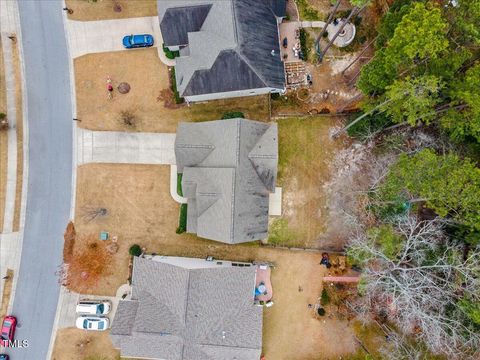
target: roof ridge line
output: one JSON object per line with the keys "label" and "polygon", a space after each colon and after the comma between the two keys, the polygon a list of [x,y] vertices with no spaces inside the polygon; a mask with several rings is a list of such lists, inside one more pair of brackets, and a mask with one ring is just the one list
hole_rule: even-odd
{"label": "roof ridge line", "polygon": [[241,135],[240,137],[241,125],[242,119],[238,118],[236,120],[237,129],[236,134],[236,156],[235,160],[236,162],[235,167],[230,169],[233,169],[234,176],[232,176],[232,193],[231,202],[232,206],[231,213],[231,230],[230,234],[231,238],[231,244],[235,244],[235,215],[235,199],[236,177],[236,170],[239,165],[240,159],[240,147]]}
{"label": "roof ridge line", "polygon": [[234,5],[235,0],[230,0],[232,11],[232,15],[233,19],[232,23],[234,28],[234,34],[235,42],[237,45],[238,47],[238,31],[236,19],[235,4]]}
{"label": "roof ridge line", "polygon": [[215,147],[216,146],[209,144],[178,144],[177,147],[182,148],[197,148],[214,149]]}
{"label": "roof ridge line", "polygon": [[259,350],[259,348],[250,347],[240,346],[230,345],[226,345],[202,343],[198,343],[194,345],[201,346],[207,346],[216,347],[227,348],[244,349],[255,350]]}
{"label": "roof ridge line", "polygon": [[248,155],[249,158],[261,158],[274,159],[278,157],[274,155],[264,155],[258,154],[254,154],[252,155]]}
{"label": "roof ridge line", "polygon": [[237,47],[234,51],[239,55],[239,56],[248,66],[263,83],[265,86],[266,87],[270,87],[263,77],[260,75],[258,73],[255,68],[251,65],[247,58],[243,56],[243,54],[239,51],[235,50],[238,48],[238,44]]}
{"label": "roof ridge line", "polygon": [[[190,273],[191,269],[189,269],[183,268],[187,270],[187,277],[188,275],[187,284],[187,288],[184,305],[184,319],[183,324],[184,322],[184,327],[186,330],[187,313],[188,303],[190,288]],[[183,336],[182,338],[184,338]]]}

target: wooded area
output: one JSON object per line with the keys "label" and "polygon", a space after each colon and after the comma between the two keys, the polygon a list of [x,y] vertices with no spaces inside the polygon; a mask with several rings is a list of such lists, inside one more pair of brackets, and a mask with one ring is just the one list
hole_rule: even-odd
{"label": "wooded area", "polygon": [[471,0],[445,1],[395,0],[381,19],[375,44],[375,55],[362,69],[356,86],[363,92],[362,111],[354,116],[343,130],[368,145],[375,160],[371,170],[369,187],[359,195],[359,211],[353,213],[354,232],[347,249],[351,263],[363,268],[356,308],[367,322],[373,319],[389,324],[396,331],[383,351],[386,359],[416,359],[443,356],[450,359],[479,359],[480,353],[480,136],[480,1]]}

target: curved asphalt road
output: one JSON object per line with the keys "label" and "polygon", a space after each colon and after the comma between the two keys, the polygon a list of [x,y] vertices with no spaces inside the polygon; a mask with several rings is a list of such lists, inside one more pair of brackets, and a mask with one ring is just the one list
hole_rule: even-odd
{"label": "curved asphalt road", "polygon": [[20,269],[13,306],[13,315],[18,316],[19,326],[15,335],[18,340],[28,340],[29,347],[7,350],[14,360],[46,360],[59,294],[58,278],[55,273],[62,261],[63,233],[69,218],[71,198],[72,166],[72,112],[70,91],[69,58],[62,19],[62,3],[58,1],[33,1],[19,0],[19,8],[23,42],[27,97],[29,140],[29,156],[28,187],[24,235]]}

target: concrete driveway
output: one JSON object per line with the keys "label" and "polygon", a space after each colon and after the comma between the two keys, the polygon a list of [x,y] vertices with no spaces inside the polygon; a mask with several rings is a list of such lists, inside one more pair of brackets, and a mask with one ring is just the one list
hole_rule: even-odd
{"label": "concrete driveway", "polygon": [[79,300],[110,300],[112,304],[112,308],[110,312],[107,316],[110,320],[110,323],[113,320],[118,304],[120,297],[99,296],[95,295],[83,295],[73,292],[71,292],[62,287],[61,292],[59,307],[58,314],[57,312],[58,320],[57,325],[58,329],[66,328],[71,327],[75,327],[75,321],[78,316],[76,312],[76,306]]}
{"label": "concrete driveway", "polygon": [[67,20],[67,26],[68,38],[70,49],[70,55],[74,58],[90,53],[95,53],[125,50],[122,44],[122,40],[125,35],[147,33],[153,35],[154,39],[154,47],[160,47],[161,53],[163,53],[162,47],[163,39],[160,30],[159,21],[157,16],[151,17],[143,17],[123,19],[94,21],[79,21]]}
{"label": "concrete driveway", "polygon": [[77,131],[77,159],[78,165],[89,163],[115,163],[148,164],[163,164],[170,165],[175,164],[175,155],[174,151],[175,133],[150,133],[128,132],[100,131],[92,131],[78,128]]}

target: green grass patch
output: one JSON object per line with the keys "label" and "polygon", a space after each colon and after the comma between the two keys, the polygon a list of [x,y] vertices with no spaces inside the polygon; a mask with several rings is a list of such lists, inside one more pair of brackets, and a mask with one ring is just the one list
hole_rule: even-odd
{"label": "green grass patch", "polygon": [[319,11],[314,8],[309,4],[307,0],[296,0],[296,2],[301,20],[313,21],[322,20],[323,20],[323,16],[320,15]]}
{"label": "green grass patch", "polygon": [[289,169],[297,171],[301,173],[305,166],[311,167],[315,165],[311,162],[318,161],[322,151],[321,146],[321,141],[318,136],[322,126],[322,123],[316,120],[296,118],[290,118],[286,119],[282,119],[278,121],[279,133],[279,153],[278,172],[277,177],[279,185],[284,181]]}
{"label": "green grass patch", "polygon": [[182,183],[182,179],[183,175],[182,173],[177,173],[177,193],[178,195],[183,197]]}
{"label": "green grass patch", "polygon": [[187,204],[181,204],[180,210],[179,221],[179,225],[176,231],[177,234],[181,234],[185,232],[186,232],[187,226]]}
{"label": "green grass patch", "polygon": [[222,115],[222,119],[242,118],[245,118],[244,113],[240,111],[229,111],[227,112],[226,112]]}
{"label": "green grass patch", "polygon": [[175,72],[175,68],[172,68],[170,72],[171,82],[171,88],[174,94],[175,103],[178,104],[184,103],[184,101],[185,101],[183,97],[181,97],[177,89],[176,78]]}
{"label": "green grass patch", "polygon": [[272,245],[285,246],[295,246],[295,242],[298,237],[295,231],[289,228],[287,219],[279,218],[272,223],[269,228],[269,232],[268,243]]}

